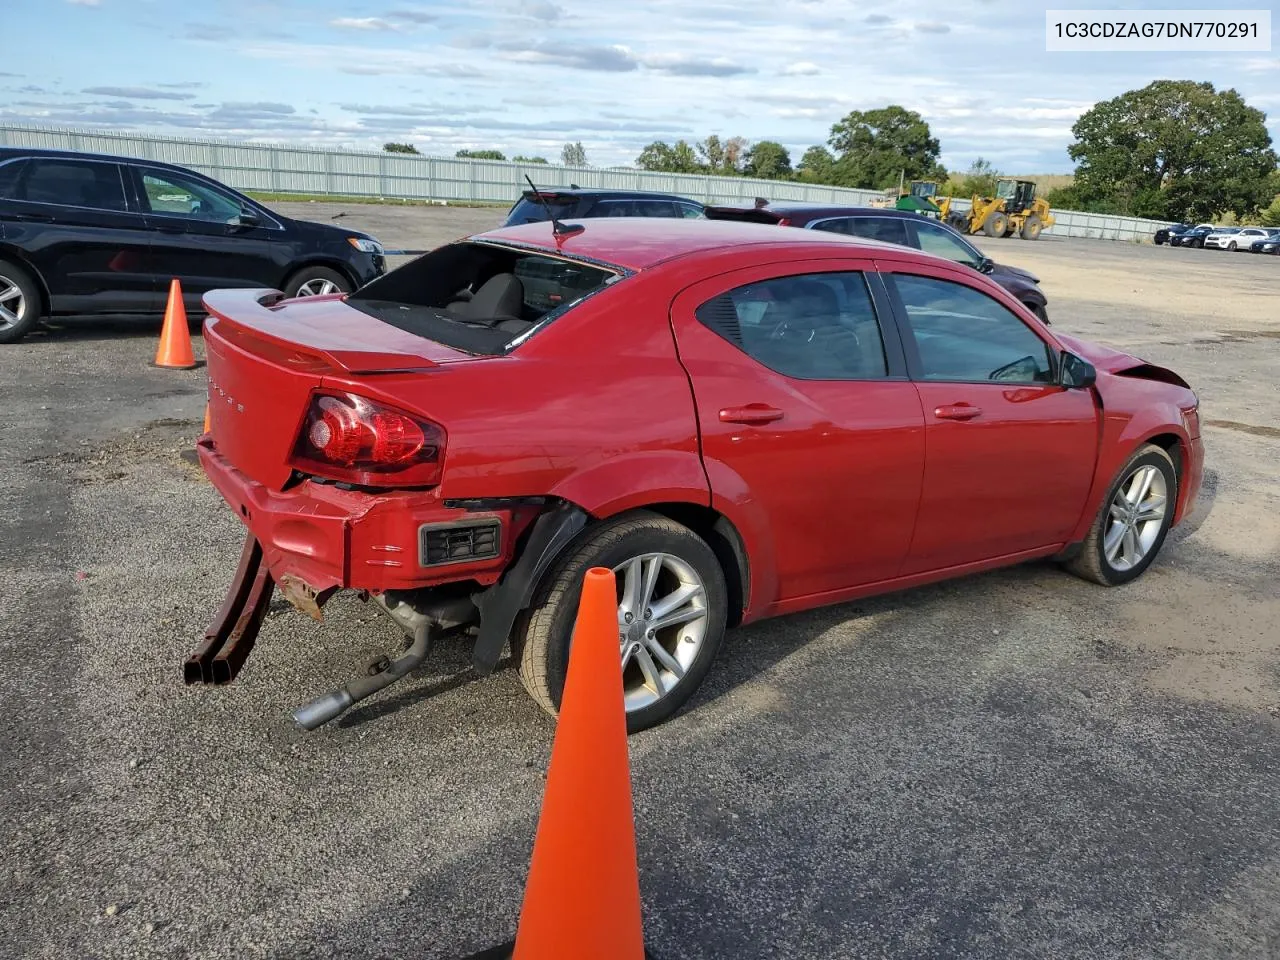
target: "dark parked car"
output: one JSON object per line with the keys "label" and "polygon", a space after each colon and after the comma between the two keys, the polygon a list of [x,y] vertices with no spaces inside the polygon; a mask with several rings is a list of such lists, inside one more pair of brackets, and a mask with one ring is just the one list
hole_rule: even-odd
{"label": "dark parked car", "polygon": [[1039,286],[1039,279],[1027,271],[994,262],[957,231],[944,223],[915,212],[877,208],[822,205],[794,202],[775,203],[758,201],[751,207],[709,206],[705,208],[706,217],[713,219],[768,223],[847,234],[912,247],[965,265],[988,275],[1020,301],[1040,319],[1048,324],[1047,299]]}
{"label": "dark parked car", "polygon": [[203,293],[224,287],[276,288],[293,297],[351,291],[386,272],[383,249],[371,236],[352,230],[286,218],[210,178],[181,167],[146,160],[38,149],[0,148],[0,344],[19,340],[42,316],[107,313],[145,313],[162,311],[171,279],[180,279],[187,308],[199,310]]}
{"label": "dark parked car", "polygon": [[1280,228],[1274,228],[1269,231],[1271,235],[1269,238],[1255,242],[1251,247],[1251,252],[1276,255],[1280,255]]}
{"label": "dark parked car", "polygon": [[1205,239],[1215,228],[1209,224],[1201,224],[1177,234],[1171,234],[1168,239],[1169,245],[1173,247],[1182,246],[1203,248]]}
{"label": "dark parked car", "polygon": [[1153,241],[1155,245],[1159,245],[1170,243],[1173,236],[1180,235],[1192,229],[1192,225],[1184,223],[1179,223],[1157,229],[1154,234]]}
{"label": "dark parked car", "polygon": [[703,205],[696,201],[676,195],[651,192],[572,187],[526,190],[510,210],[503,226],[547,221],[552,216],[559,220],[585,218],[622,217],[693,218],[703,217]]}

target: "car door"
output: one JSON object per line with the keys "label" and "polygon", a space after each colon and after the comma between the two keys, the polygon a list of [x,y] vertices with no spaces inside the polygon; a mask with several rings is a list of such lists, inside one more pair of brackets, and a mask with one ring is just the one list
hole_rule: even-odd
{"label": "car door", "polygon": [[9,171],[8,199],[0,203],[0,214],[5,220],[4,239],[23,251],[48,288],[53,313],[148,312],[157,309],[159,301],[147,269],[150,239],[143,216],[129,204],[119,163],[78,158],[36,156],[12,162],[19,168]]}
{"label": "car door", "polygon": [[263,211],[253,210],[260,219],[257,224],[241,224],[242,200],[198,177],[142,164],[130,164],[129,169],[148,223],[154,232],[150,265],[158,288],[165,291],[173,277],[180,280],[186,302],[198,306],[201,295],[211,289],[225,287],[276,287],[283,281],[291,255],[282,226]]}
{"label": "car door", "polygon": [[924,462],[924,423],[918,395],[907,377],[895,327],[888,320],[884,290],[868,260],[841,259],[773,264],[729,272],[686,288],[674,301],[671,315],[680,358],[691,378],[713,501],[732,500],[761,520],[777,579],[777,599],[783,602],[892,578],[906,555],[916,511]]}
{"label": "car door", "polygon": [[1009,556],[1064,543],[1080,519],[1093,478],[1101,419],[1091,390],[1066,389],[1057,383],[1057,348],[1013,307],[980,287],[980,280],[963,271],[923,264],[880,264],[901,320],[907,365],[920,396],[926,424],[926,460],[918,521],[903,575]]}

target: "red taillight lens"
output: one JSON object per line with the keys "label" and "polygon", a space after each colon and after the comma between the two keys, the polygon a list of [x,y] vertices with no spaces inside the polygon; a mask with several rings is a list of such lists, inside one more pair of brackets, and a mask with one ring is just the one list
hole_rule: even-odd
{"label": "red taillight lens", "polygon": [[781,226],[790,226],[791,222],[790,218],[783,217],[778,220],[777,224]]}
{"label": "red taillight lens", "polygon": [[441,451],[445,441],[444,430],[437,425],[357,395],[345,394],[315,394],[294,451],[293,465],[302,472],[360,485],[381,486],[426,486],[439,481]]}

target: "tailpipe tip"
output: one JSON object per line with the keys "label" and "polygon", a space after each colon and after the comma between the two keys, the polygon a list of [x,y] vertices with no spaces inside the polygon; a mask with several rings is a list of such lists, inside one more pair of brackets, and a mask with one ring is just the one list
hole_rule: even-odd
{"label": "tailpipe tip", "polygon": [[293,718],[300,727],[308,731],[313,730],[335,719],[352,706],[355,701],[347,690],[339,689],[323,695],[301,706],[294,711]]}

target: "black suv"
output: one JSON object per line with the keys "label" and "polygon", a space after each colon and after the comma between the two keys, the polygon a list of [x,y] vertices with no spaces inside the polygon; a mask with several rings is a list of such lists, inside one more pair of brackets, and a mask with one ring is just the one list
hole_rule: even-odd
{"label": "black suv", "polygon": [[878,208],[825,205],[796,202],[773,203],[760,198],[753,206],[706,206],[706,218],[767,223],[841,233],[912,247],[970,267],[989,276],[1021,302],[1043,322],[1048,323],[1047,299],[1039,286],[1039,279],[1028,271],[994,262],[957,231],[940,221],[915,212]]}
{"label": "black suv", "polygon": [[202,293],[217,287],[271,287],[292,297],[350,291],[386,272],[383,249],[372,237],[356,231],[286,218],[212,179],[182,167],[146,160],[38,149],[0,148],[0,344],[19,340],[42,316],[101,313],[152,313],[163,309],[171,279],[181,281],[186,307],[199,311]]}
{"label": "black suv", "polygon": [[623,217],[699,218],[703,216],[703,205],[693,200],[675,195],[652,192],[581,188],[575,185],[568,188],[526,190],[510,210],[503,226],[507,226],[546,221],[552,216],[559,220],[586,218]]}

